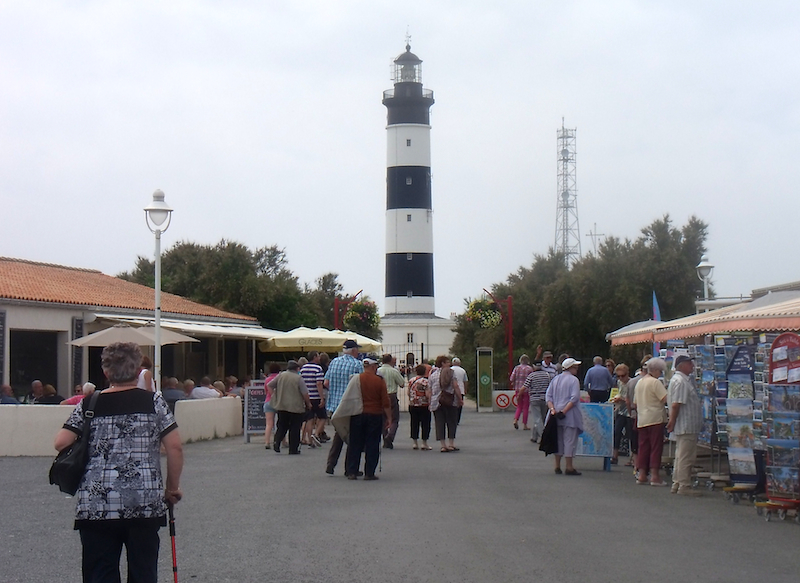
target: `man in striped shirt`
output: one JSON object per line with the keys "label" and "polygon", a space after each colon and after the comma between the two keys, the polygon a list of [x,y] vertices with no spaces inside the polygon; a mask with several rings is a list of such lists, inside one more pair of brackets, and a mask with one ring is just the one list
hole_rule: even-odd
{"label": "man in striped shirt", "polygon": [[[339,405],[352,375],[364,372],[363,364],[357,358],[359,347],[355,340],[345,340],[343,347],[343,354],[331,361],[325,376],[324,385],[328,390],[328,398],[325,405],[328,412],[332,414]],[[331,441],[331,447],[327,460],[326,473],[332,475],[341,453],[344,440],[336,433]]]}
{"label": "man in striped shirt", "polygon": [[321,445],[319,435],[324,428],[327,417],[323,396],[323,389],[324,373],[319,363],[321,355],[316,351],[310,351],[307,355],[308,362],[301,368],[300,373],[306,385],[311,403],[311,408],[306,415],[302,443],[314,447]]}
{"label": "man in striped shirt", "polygon": [[667,431],[674,434],[677,444],[674,465],[673,482],[671,491],[680,495],[691,496],[701,496],[700,492],[691,488],[691,469],[696,459],[698,435],[702,426],[702,415],[701,404],[695,387],[694,374],[695,365],[693,359],[687,355],[681,354],[675,360],[675,371],[668,388],[669,420],[667,426]]}
{"label": "man in striped shirt", "polygon": [[528,391],[530,402],[530,408],[532,416],[532,436],[531,441],[536,443],[541,436],[544,428],[544,419],[547,412],[547,406],[545,398],[545,394],[551,380],[549,373],[543,369],[542,364],[534,364],[534,371],[529,374],[525,380],[523,387]]}

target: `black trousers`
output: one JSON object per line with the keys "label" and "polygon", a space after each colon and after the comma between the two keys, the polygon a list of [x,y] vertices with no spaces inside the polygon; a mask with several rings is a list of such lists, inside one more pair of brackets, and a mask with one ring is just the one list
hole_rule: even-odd
{"label": "black trousers", "polygon": [[158,526],[127,526],[124,521],[110,520],[104,522],[101,528],[87,528],[79,530],[82,546],[82,565],[83,583],[121,583],[119,568],[122,546],[126,547],[129,583],[157,583],[157,573],[159,546]]}
{"label": "black trousers", "polygon": [[595,403],[603,403],[608,401],[610,394],[610,389],[606,390],[590,390],[589,393],[590,398],[590,402]]}
{"label": "black trousers", "polygon": [[409,406],[411,433],[410,432],[411,439],[415,440],[419,438],[421,428],[422,439],[426,441],[429,439],[431,431],[431,413],[429,410],[428,406]]}
{"label": "black trousers", "polygon": [[279,448],[282,441],[288,431],[289,447],[290,453],[299,452],[300,444],[300,433],[304,416],[304,413],[293,413],[286,411],[278,411],[278,418],[276,432],[274,438],[274,445]]}
{"label": "black trousers", "polygon": [[362,452],[365,454],[365,463],[364,472],[366,476],[374,476],[378,464],[380,452],[380,443],[384,418],[383,414],[361,414],[350,417],[350,439],[346,454],[346,474],[351,475],[357,475]]}
{"label": "black trousers", "polygon": [[458,407],[454,406],[440,405],[434,412],[436,435],[436,440],[441,441],[445,439],[445,427],[447,430],[447,437],[454,440],[456,436],[456,430],[458,423]]}
{"label": "black trousers", "polygon": [[397,433],[399,421],[399,413],[400,413],[398,397],[396,393],[391,393],[389,396],[392,413],[392,424],[383,432],[384,440],[387,444],[392,444]]}

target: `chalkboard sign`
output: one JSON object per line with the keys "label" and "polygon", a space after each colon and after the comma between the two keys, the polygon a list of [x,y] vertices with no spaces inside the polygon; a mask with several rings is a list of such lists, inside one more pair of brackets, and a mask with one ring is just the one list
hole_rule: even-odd
{"label": "chalkboard sign", "polygon": [[250,434],[264,434],[266,427],[266,418],[263,408],[266,398],[266,391],[263,380],[256,380],[244,388],[245,392],[244,405],[244,437],[245,443],[250,443]]}

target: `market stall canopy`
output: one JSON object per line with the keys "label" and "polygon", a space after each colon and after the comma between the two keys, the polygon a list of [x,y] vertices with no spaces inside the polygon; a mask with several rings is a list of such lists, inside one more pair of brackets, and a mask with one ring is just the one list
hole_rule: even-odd
{"label": "market stall canopy", "polygon": [[612,345],[632,344],[644,342],[652,342],[653,333],[653,329],[664,322],[652,320],[643,321],[632,323],[606,335],[606,340],[611,341]]}
{"label": "market stall canopy", "polygon": [[[169,329],[200,337],[223,338],[228,339],[265,340],[285,334],[284,332],[263,328],[257,324],[248,325],[218,322],[210,322],[192,321],[169,318],[162,318],[161,323],[162,329]],[[96,313],[96,319],[129,324],[136,326],[153,326],[153,318],[126,316],[128,315]]]}
{"label": "market stall canopy", "polygon": [[[104,347],[117,342],[133,342],[143,346],[155,346],[155,328],[148,326],[136,328],[125,324],[118,324],[111,327],[72,341],[68,344],[75,346],[83,346]],[[199,342],[196,339],[170,330],[161,329],[161,345],[174,344],[185,342]]]}
{"label": "market stall canopy", "polygon": [[689,317],[669,322],[669,326],[653,332],[655,341],[692,338],[712,334],[719,334],[744,331],[757,332],[779,332],[800,330],[800,292],[774,292],[750,302],[701,314],[693,320]]}
{"label": "market stall canopy", "polygon": [[302,352],[313,350],[328,352],[340,352],[346,339],[352,339],[357,341],[362,352],[378,352],[381,346],[379,342],[351,332],[331,331],[321,327],[313,329],[305,327],[300,327],[283,334],[259,343],[259,347],[262,352]]}
{"label": "market stall canopy", "polygon": [[800,291],[782,291],[768,294],[751,301],[747,301],[698,314],[694,314],[674,320],[661,322],[648,321],[635,323],[608,334],[606,338],[613,345],[621,345],[639,343],[661,342],[669,340],[693,338],[710,334],[721,334],[741,331],[752,332],[777,332],[795,330],[800,330]]}

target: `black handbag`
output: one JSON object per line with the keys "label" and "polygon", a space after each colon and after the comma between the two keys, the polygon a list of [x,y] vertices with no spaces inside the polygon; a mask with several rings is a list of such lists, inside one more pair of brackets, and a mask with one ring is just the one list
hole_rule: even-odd
{"label": "black handbag", "polygon": [[97,390],[90,397],[87,408],[83,411],[84,421],[83,430],[80,438],[70,446],[59,452],[52,464],[49,473],[50,484],[58,485],[60,491],[73,496],[77,491],[85,471],[89,456],[89,436],[95,405],[101,391]]}

